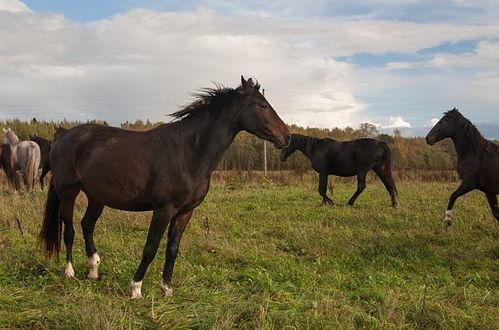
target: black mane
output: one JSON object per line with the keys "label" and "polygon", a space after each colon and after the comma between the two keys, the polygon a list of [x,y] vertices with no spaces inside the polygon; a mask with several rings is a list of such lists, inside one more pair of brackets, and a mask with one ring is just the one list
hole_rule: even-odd
{"label": "black mane", "polygon": [[446,118],[448,117],[456,121],[459,126],[461,133],[462,134],[467,137],[468,145],[471,150],[477,151],[481,146],[485,145],[487,141],[482,135],[476,127],[476,126],[472,124],[469,120],[462,115],[457,108],[452,108],[454,109],[448,111],[444,113]]}
{"label": "black mane", "polygon": [[199,93],[194,94],[195,100],[190,104],[186,106],[182,109],[169,115],[175,119],[173,120],[179,120],[187,117],[197,112],[207,108],[211,105],[217,100],[221,100],[225,103],[230,96],[231,96],[239,90],[240,86],[235,89],[233,88],[228,88],[216,82],[214,88],[205,88],[201,89]]}

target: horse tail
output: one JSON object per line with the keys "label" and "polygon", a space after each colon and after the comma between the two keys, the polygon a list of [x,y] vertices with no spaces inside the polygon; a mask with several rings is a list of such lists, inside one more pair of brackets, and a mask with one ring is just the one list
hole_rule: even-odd
{"label": "horse tail", "polygon": [[381,171],[385,173],[388,183],[392,188],[395,194],[398,195],[398,193],[392,174],[393,165],[392,162],[392,155],[391,151],[389,147],[386,142],[382,142],[380,143],[382,150],[382,154],[379,168],[380,168]]}
{"label": "horse tail", "polygon": [[45,206],[44,218],[39,237],[48,258],[59,254],[61,243],[62,222],[59,213],[59,198],[56,191],[55,191],[53,179],[51,179]]}

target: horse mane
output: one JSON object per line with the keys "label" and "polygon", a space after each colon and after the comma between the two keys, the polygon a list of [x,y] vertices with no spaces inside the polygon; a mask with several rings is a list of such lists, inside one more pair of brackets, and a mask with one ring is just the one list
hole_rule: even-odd
{"label": "horse mane", "polygon": [[469,120],[461,114],[457,108],[452,108],[454,109],[448,111],[444,113],[446,117],[453,118],[451,119],[457,120],[458,124],[463,135],[467,137],[468,146],[471,150],[478,151],[482,146],[486,146],[488,140],[485,139],[476,127],[476,126],[472,124],[470,120]]}
{"label": "horse mane", "polygon": [[199,92],[194,94],[195,100],[190,104],[186,106],[182,109],[169,115],[175,119],[173,120],[180,120],[188,117],[193,114],[203,110],[210,107],[214,102],[221,100],[224,102],[226,102],[230,96],[234,95],[234,93],[240,89],[240,86],[235,89],[226,87],[216,82],[214,88],[202,88]]}

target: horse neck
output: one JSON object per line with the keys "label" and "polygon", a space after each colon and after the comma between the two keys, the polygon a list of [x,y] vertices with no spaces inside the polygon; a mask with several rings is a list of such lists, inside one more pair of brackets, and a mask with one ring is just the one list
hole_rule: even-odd
{"label": "horse neck", "polygon": [[18,137],[14,134],[12,134],[9,138],[9,142],[8,144],[12,147],[16,147],[19,143],[20,141]]}
{"label": "horse neck", "polygon": [[194,159],[193,163],[197,174],[204,175],[210,175],[240,130],[237,125],[237,109],[229,109],[226,111],[210,111],[210,109],[201,109],[176,123],[181,133],[188,141],[192,141],[192,145],[189,143],[190,150],[185,150],[187,157]]}
{"label": "horse neck", "polygon": [[301,151],[304,155],[311,159],[313,156],[314,150],[313,146],[314,142],[314,138],[313,138],[306,136],[302,136],[300,135],[294,142],[297,149]]}
{"label": "horse neck", "polygon": [[[483,136],[482,138],[479,132],[472,132],[471,138],[469,135],[469,130],[476,130],[475,126],[466,128],[464,127],[466,124],[471,125],[471,123],[464,122],[458,129],[456,134],[453,136],[451,138],[454,144],[455,149],[459,159],[471,153],[478,151],[482,142]],[[470,141],[470,139],[475,139],[475,141]]]}

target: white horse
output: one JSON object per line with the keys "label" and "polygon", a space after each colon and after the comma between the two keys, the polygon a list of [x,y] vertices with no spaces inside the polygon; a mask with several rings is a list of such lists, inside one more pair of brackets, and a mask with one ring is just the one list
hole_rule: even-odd
{"label": "white horse", "polygon": [[3,128],[4,135],[3,144],[9,144],[13,154],[15,169],[22,171],[25,185],[26,185],[28,192],[31,192],[35,186],[41,157],[40,148],[34,141],[20,141],[16,134],[9,128],[7,129]]}

